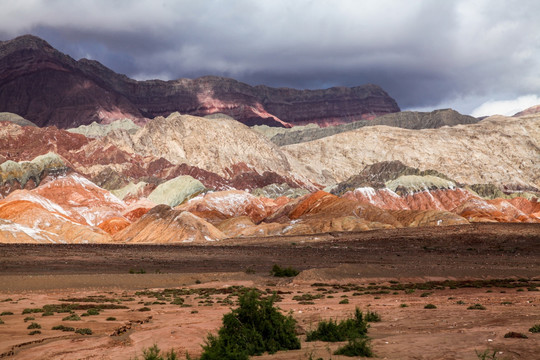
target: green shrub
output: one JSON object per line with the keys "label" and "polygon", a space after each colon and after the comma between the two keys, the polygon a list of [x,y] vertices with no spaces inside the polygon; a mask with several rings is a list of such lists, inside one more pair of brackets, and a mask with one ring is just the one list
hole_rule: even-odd
{"label": "green shrub", "polygon": [[86,313],[89,315],[98,315],[100,314],[99,309],[93,308],[89,309],[88,309]]}
{"label": "green shrub", "polygon": [[534,333],[540,333],[540,324],[537,324],[533,326],[529,329],[529,332]]}
{"label": "green shrub", "polygon": [[35,322],[33,322],[26,328],[29,329],[40,329],[41,327],[41,325]]}
{"label": "green shrub", "polygon": [[223,316],[223,325],[218,332],[217,336],[209,335],[203,348],[200,360],[245,360],[252,355],[259,355],[265,352],[274,353],[280,350],[300,349],[300,342],[294,331],[296,321],[290,316],[283,316],[274,305],[277,295],[265,298],[261,298],[258,292],[252,290],[245,293],[239,297],[239,307]]}
{"label": "green shrub", "polygon": [[142,312],[151,311],[151,309],[147,307],[143,307],[143,308],[138,309],[138,311]]}
{"label": "green shrub", "polygon": [[55,313],[50,311],[46,311],[42,313],[42,316],[53,316],[54,314]]}
{"label": "green shrub", "polygon": [[374,312],[372,312],[369,310],[366,312],[365,319],[368,322],[379,322],[381,321],[381,317],[378,313]]}
{"label": "green shrub", "polygon": [[486,307],[482,305],[477,303],[477,304],[472,305],[467,308],[469,310],[486,310]]}
{"label": "green shrub", "polygon": [[62,318],[62,321],[80,321],[81,319],[78,315],[74,313],[75,314],[72,314],[66,317]]}
{"label": "green shrub", "polygon": [[72,327],[68,327],[63,325],[52,326],[52,330],[60,330],[65,332],[74,331],[76,330]]}
{"label": "green shrub", "polygon": [[0,320],[0,325],[3,324],[5,324],[3,320],[1,318]]}
{"label": "green shrub", "polygon": [[177,354],[171,348],[171,351],[166,353],[164,357],[161,353],[161,351],[155,343],[152,347],[143,350],[143,359],[146,360],[177,360],[178,358]]}
{"label": "green shrub", "polygon": [[110,317],[106,318],[106,321],[114,321],[118,320],[114,317]]}
{"label": "green shrub", "polygon": [[497,351],[498,350],[491,350],[487,349],[483,352],[480,352],[475,350],[476,355],[479,360],[497,360],[497,355],[496,357]]}
{"label": "green shrub", "polygon": [[14,315],[13,314],[13,312],[9,311],[5,311],[1,313],[0,312],[0,316]]}
{"label": "green shrub", "polygon": [[41,313],[45,311],[41,308],[25,308],[22,313],[22,314],[37,313]]}
{"label": "green shrub", "polygon": [[283,268],[280,266],[276,264],[274,264],[271,271],[271,275],[275,277],[293,277],[298,275],[299,271],[291,267]]}
{"label": "green shrub", "polygon": [[349,304],[349,300],[348,299],[344,299],[340,301],[339,304]]}
{"label": "green shrub", "polygon": [[80,328],[76,330],[75,333],[83,335],[92,335],[92,333],[93,333],[91,329],[87,328]]}
{"label": "green shrub", "polygon": [[318,340],[330,342],[337,342],[366,336],[368,327],[367,322],[364,318],[363,313],[356,307],[354,318],[350,318],[339,322],[331,319],[327,321],[325,320],[319,322],[317,329],[307,333],[306,341],[314,341]]}
{"label": "green shrub", "polygon": [[29,331],[29,335],[34,335],[41,334],[41,331],[39,330],[35,330],[30,332]]}
{"label": "green shrub", "polygon": [[24,322],[31,321],[31,320],[35,320],[35,317],[29,316],[30,317],[25,317],[24,320]]}
{"label": "green shrub", "polygon": [[356,339],[349,340],[348,344],[345,345],[337,349],[334,353],[334,355],[342,355],[352,357],[360,356],[363,357],[373,357],[373,353],[369,341],[369,339],[365,338],[354,338]]}
{"label": "green shrub", "polygon": [[436,305],[429,303],[430,304],[426,304],[424,307],[424,309],[436,309],[437,307]]}
{"label": "green shrub", "polygon": [[401,309],[402,308],[405,308],[409,306],[405,303],[404,303],[400,304]]}

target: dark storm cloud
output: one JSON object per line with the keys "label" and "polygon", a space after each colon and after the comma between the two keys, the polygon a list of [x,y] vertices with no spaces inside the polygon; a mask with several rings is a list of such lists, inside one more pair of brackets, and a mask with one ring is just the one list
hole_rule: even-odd
{"label": "dark storm cloud", "polygon": [[245,0],[169,1],[23,1],[3,3],[0,18],[0,38],[7,39],[27,32],[42,37],[59,49],[75,58],[88,57],[98,60],[114,70],[139,79],[154,77],[168,79],[183,77],[196,77],[209,74],[227,76],[253,84],[265,84],[279,87],[312,88],[361,85],[368,82],[380,85],[396,99],[402,108],[454,107],[463,112],[469,112],[487,100],[510,100],[540,92],[540,25],[536,18],[540,11],[540,1],[512,1],[366,0],[362,1],[286,0],[261,1]]}

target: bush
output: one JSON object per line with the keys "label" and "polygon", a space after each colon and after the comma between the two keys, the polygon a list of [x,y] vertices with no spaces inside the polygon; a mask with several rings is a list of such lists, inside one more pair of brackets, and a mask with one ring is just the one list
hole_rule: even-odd
{"label": "bush", "polygon": [[342,355],[352,357],[360,356],[365,357],[373,357],[373,353],[371,347],[369,343],[369,339],[365,338],[354,338],[356,339],[349,340],[348,344],[345,345],[337,349],[334,353],[334,355]]}
{"label": "bush", "polygon": [[151,311],[151,309],[147,307],[143,307],[137,310],[141,312]]}
{"label": "bush", "polygon": [[41,334],[41,331],[39,330],[35,330],[30,332],[29,331],[29,335],[34,335]]}
{"label": "bush", "polygon": [[529,332],[534,333],[540,333],[540,324],[537,324],[533,326],[529,329]]}
{"label": "bush", "polygon": [[504,338],[514,338],[527,339],[528,337],[524,334],[511,331],[513,332],[509,332],[504,335]]}
{"label": "bush", "polygon": [[429,303],[430,304],[426,304],[424,307],[424,309],[436,309],[437,307],[436,305]]}
{"label": "bush", "polygon": [[293,277],[298,275],[299,271],[291,267],[283,268],[276,264],[274,264],[271,271],[271,275],[275,277]]}
{"label": "bush", "polygon": [[110,317],[106,318],[106,321],[114,321],[118,320],[114,317]]}
{"label": "bush", "polygon": [[331,319],[327,321],[324,320],[319,323],[317,329],[307,333],[306,341],[314,341],[318,340],[330,342],[338,342],[366,336],[368,327],[367,322],[364,318],[362,312],[356,307],[354,318],[350,318],[339,322]]}
{"label": "bush", "polygon": [[164,358],[161,354],[161,351],[155,343],[152,347],[143,350],[143,359],[146,360],[177,360],[178,358],[177,354],[171,348],[171,351],[166,353]]}
{"label": "bush", "polygon": [[340,301],[339,304],[349,304],[349,300],[348,299],[344,299]]}
{"label": "bush", "polygon": [[467,308],[469,310],[486,310],[486,307],[482,305],[477,303],[477,304],[472,305]]}
{"label": "bush", "polygon": [[378,313],[374,312],[372,312],[369,310],[368,310],[365,316],[365,320],[368,322],[379,322],[381,321],[381,317]]}
{"label": "bush", "polygon": [[5,311],[1,313],[0,312],[0,316],[13,315],[13,312],[9,311]]}
{"label": "bush", "polygon": [[0,320],[0,325],[3,324],[5,324],[3,320],[1,318]]}
{"label": "bush", "polygon": [[52,330],[60,330],[65,332],[74,331],[76,330],[72,327],[68,327],[63,325],[52,326]]}
{"label": "bush", "polygon": [[93,308],[89,309],[88,309],[86,313],[89,315],[98,315],[100,314],[99,309]]}
{"label": "bush", "polygon": [[487,349],[483,352],[480,352],[475,350],[476,355],[479,360],[497,360],[497,355],[496,357],[497,351],[495,350],[491,350]]}
{"label": "bush", "polygon": [[31,321],[31,320],[35,320],[35,317],[31,316],[27,317],[25,317],[24,320],[24,322]]}
{"label": "bush", "polygon": [[76,330],[75,333],[83,335],[92,335],[92,333],[93,333],[91,329],[87,328],[80,328]]}
{"label": "bush", "polygon": [[26,328],[29,329],[40,329],[41,327],[41,325],[37,323],[33,322]]}
{"label": "bush", "polygon": [[45,311],[41,308],[25,308],[22,313],[23,314],[37,313],[41,313]]}
{"label": "bush", "polygon": [[68,316],[63,318],[62,321],[79,321],[82,319],[76,314],[72,314]]}
{"label": "bush", "polygon": [[223,325],[218,332],[217,336],[209,335],[203,348],[200,360],[228,360],[245,360],[252,355],[259,355],[265,352],[272,353],[282,350],[300,349],[300,342],[294,331],[296,321],[290,316],[283,316],[274,305],[276,295],[262,299],[257,291],[253,290],[247,292],[239,297],[239,307],[231,312],[223,316]]}

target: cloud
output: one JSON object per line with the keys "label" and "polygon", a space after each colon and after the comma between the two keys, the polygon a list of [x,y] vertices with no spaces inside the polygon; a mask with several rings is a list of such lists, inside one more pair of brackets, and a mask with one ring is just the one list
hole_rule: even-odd
{"label": "cloud", "polygon": [[495,115],[502,115],[511,116],[527,108],[540,104],[540,97],[536,95],[530,94],[532,95],[521,96],[515,99],[507,100],[503,100],[495,101],[491,100],[484,103],[472,111],[471,115],[477,117]]}
{"label": "cloud", "polygon": [[[196,77],[210,74],[233,77],[253,85],[262,84],[281,87],[312,88],[361,85],[368,82],[380,85],[396,99],[402,108],[425,107],[443,104],[467,113],[489,99],[512,98],[540,92],[540,24],[537,20],[540,2],[533,0],[466,0],[444,1],[422,0],[294,0],[253,1],[249,0],[165,0],[158,2],[151,0],[82,0],[74,1],[52,0],[22,0],[4,3],[0,15],[0,38],[7,39],[26,33],[33,33],[44,38],[57,48],[76,58],[88,55],[116,71],[134,77],[151,76],[163,74],[171,78]],[[470,99],[478,99],[473,105]]]}

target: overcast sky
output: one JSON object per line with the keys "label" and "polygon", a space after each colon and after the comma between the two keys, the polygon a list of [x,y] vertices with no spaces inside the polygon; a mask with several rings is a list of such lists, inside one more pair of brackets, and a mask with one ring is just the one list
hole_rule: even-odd
{"label": "overcast sky", "polygon": [[97,60],[115,71],[137,79],[159,78],[164,80],[207,75],[228,76],[253,85],[264,84],[275,87],[324,88],[335,86],[353,86],[369,83],[380,85],[396,100],[402,109],[428,110],[451,107],[461,112],[478,116],[494,113],[512,114],[526,107],[540,103],[540,1],[534,0],[210,0],[69,0],[0,0],[0,39],[5,40],[29,33],[42,37],[58,49],[77,59],[84,57]]}

